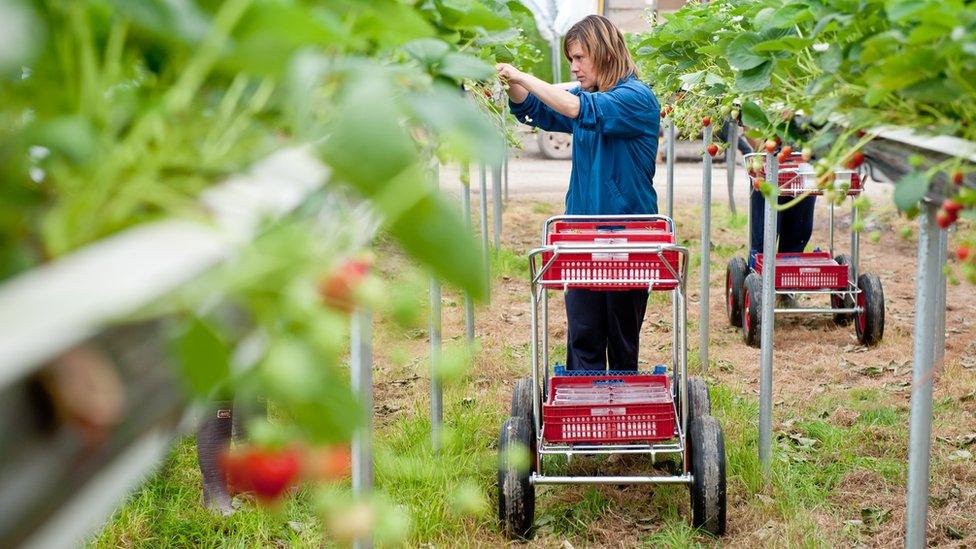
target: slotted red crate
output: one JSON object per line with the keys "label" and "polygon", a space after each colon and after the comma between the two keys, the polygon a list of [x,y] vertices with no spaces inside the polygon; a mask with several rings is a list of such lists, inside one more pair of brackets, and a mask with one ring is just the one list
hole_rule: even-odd
{"label": "slotted red crate", "polygon": [[[642,375],[610,376],[558,376],[550,378],[549,401],[543,405],[544,439],[549,442],[577,443],[628,442],[647,442],[667,440],[675,437],[675,409],[670,397],[669,378],[665,375]],[[661,386],[668,396],[667,402],[610,402],[594,404],[555,404],[559,390],[593,387],[598,384],[618,384],[625,387],[629,383],[648,383]]]}
{"label": "slotted red crate", "polygon": [[632,231],[641,233],[658,232],[671,232],[667,221],[659,219],[645,221],[623,221],[619,222],[593,221],[557,221],[552,223],[550,233],[577,233],[591,231],[600,231],[627,232]]}
{"label": "slotted red crate", "polygon": [[[794,195],[806,192],[817,195],[822,195],[823,191],[812,187],[812,185],[805,185],[802,176],[796,172],[803,160],[800,154],[794,153],[786,161],[779,163],[778,180],[781,194]],[[860,194],[863,189],[862,183],[858,173],[854,172],[850,174],[851,179],[849,189],[846,195],[851,196]],[[838,177],[846,176],[846,172],[842,172]],[[755,179],[751,173],[750,178]]]}
{"label": "slotted red crate", "polygon": [[[645,289],[660,290],[671,290],[677,287],[678,281],[675,275],[680,274],[680,260],[678,251],[665,251],[660,253],[606,252],[561,253],[553,260],[554,252],[543,252],[542,257],[542,267],[548,266],[542,276],[542,284],[548,287],[605,290]],[[601,223],[587,222],[554,222],[554,232],[548,234],[547,245],[598,244],[674,244],[674,238],[665,221]],[[613,227],[620,230],[603,230],[607,227]]]}
{"label": "slotted red crate", "polygon": [[[780,289],[846,289],[848,281],[848,266],[839,264],[826,252],[810,252],[808,253],[780,253],[776,255],[776,269],[775,288]],[[756,254],[755,267],[756,272],[761,274],[763,267],[763,254]]]}

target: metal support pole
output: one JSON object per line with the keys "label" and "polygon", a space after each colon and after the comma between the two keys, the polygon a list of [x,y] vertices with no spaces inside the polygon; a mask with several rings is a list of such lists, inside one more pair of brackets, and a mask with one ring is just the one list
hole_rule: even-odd
{"label": "metal support pole", "polygon": [[910,412],[906,530],[905,547],[909,549],[920,549],[925,547],[929,484],[933,387],[934,370],[933,366],[934,340],[932,327],[936,319],[936,281],[940,280],[939,249],[939,230],[935,224],[936,204],[923,204],[920,219],[920,228],[918,246],[918,262],[915,307],[912,390]]}
{"label": "metal support pole", "polygon": [[946,332],[945,328],[946,320],[946,308],[947,278],[943,267],[947,262],[948,230],[940,230],[938,242],[938,258],[937,263],[939,270],[939,276],[937,286],[937,294],[935,315],[936,315],[935,329],[934,354],[934,363],[936,367],[941,369],[944,365],[945,354]]}
{"label": "metal support pole", "polygon": [[[469,165],[465,163],[461,167],[461,191],[462,213],[465,225],[468,230],[472,230],[471,211],[471,206],[470,173]],[[465,291],[464,296],[465,320],[466,332],[467,340],[469,344],[473,342],[475,325],[474,310],[473,302],[469,292]]]}
{"label": "metal support pole", "polygon": [[507,133],[506,129],[509,118],[509,104],[506,96],[503,95],[502,119],[505,153],[503,163],[504,198],[504,200],[507,203],[509,199],[509,168],[510,152],[511,150],[507,138]]}
{"label": "metal support pole", "polygon": [[500,249],[501,245],[502,219],[502,197],[503,195],[501,186],[502,182],[502,166],[500,162],[491,166],[492,175],[493,225],[494,232],[493,237],[494,247],[496,251]]}
{"label": "metal support pole", "polygon": [[[372,380],[371,313],[365,309],[359,309],[352,314],[351,337],[351,381],[354,392],[358,394],[363,408],[363,423],[354,436],[352,443],[352,493],[358,499],[368,497],[372,491],[373,480],[371,442],[372,411],[373,405]],[[353,547],[357,549],[369,549],[373,546],[371,533],[368,533],[354,541]]]}
{"label": "metal support pole", "polygon": [[[441,290],[440,281],[433,275],[429,282],[430,314],[429,326],[430,358],[430,399],[431,421],[431,437],[433,449],[439,452],[441,444],[441,431],[443,415],[442,389],[438,370],[441,350]],[[439,185],[439,167],[435,160],[433,171],[433,179]]]}
{"label": "metal support pole", "polygon": [[667,139],[666,156],[667,178],[666,215],[673,219],[674,189],[675,146],[675,130],[673,118],[667,117]]}
{"label": "metal support pole", "polygon": [[486,167],[484,163],[480,163],[480,186],[479,190],[480,208],[480,223],[483,260],[485,269],[486,283],[486,287],[488,290],[488,300],[490,305],[491,289],[490,258],[489,249],[487,202],[487,184]]}
{"label": "metal support pole", "polygon": [[430,324],[429,331],[430,351],[430,383],[431,435],[432,445],[435,451],[439,451],[441,446],[441,428],[443,420],[443,394],[438,370],[441,351],[441,291],[440,282],[433,276],[430,280]]}
{"label": "metal support pole", "polygon": [[728,147],[726,150],[726,165],[728,194],[730,211],[734,216],[736,213],[736,209],[734,197],[734,186],[736,167],[736,159],[738,136],[738,124],[733,120],[728,124],[727,141]]}
{"label": "metal support pole", "polygon": [[852,229],[851,234],[851,268],[850,266],[851,279],[856,282],[859,275],[859,231],[854,231],[853,228],[858,224],[859,216],[859,209],[852,207],[852,216],[851,225]]}
{"label": "metal support pole", "polygon": [[[759,454],[761,464],[767,479],[771,464],[772,417],[773,397],[772,393],[774,317],[776,249],[777,239],[776,223],[778,214],[774,207],[776,196],[766,198],[764,209],[763,263],[761,310],[761,350],[760,395]],[[767,154],[766,167],[767,180],[778,190],[778,163],[775,155]]]}
{"label": "metal support pole", "polygon": [[834,211],[835,207],[833,201],[830,201],[829,210],[829,252],[832,258],[835,256],[834,247],[834,226],[835,222],[834,217],[835,213]]}
{"label": "metal support pole", "polygon": [[710,212],[712,177],[712,157],[706,149],[712,139],[712,125],[704,127],[703,145],[707,147],[703,154],[702,201],[701,232],[701,263],[700,268],[701,278],[700,301],[700,331],[699,354],[701,367],[703,372],[708,371],[709,321],[709,289],[710,267]]}
{"label": "metal support pole", "polygon": [[561,60],[562,52],[560,46],[560,39],[555,29],[552,29],[553,35],[551,43],[551,56],[552,78],[552,83],[555,84],[560,83],[562,79],[561,70]]}

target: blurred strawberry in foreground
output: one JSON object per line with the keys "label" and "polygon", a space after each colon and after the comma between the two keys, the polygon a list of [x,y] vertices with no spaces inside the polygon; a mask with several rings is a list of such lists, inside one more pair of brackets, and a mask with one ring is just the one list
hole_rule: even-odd
{"label": "blurred strawberry in foreground", "polygon": [[332,446],[311,449],[306,453],[305,460],[304,476],[311,480],[322,481],[332,481],[347,478],[351,475],[351,448],[347,445],[336,445]]}
{"label": "blurred strawberry in foreground", "polygon": [[362,286],[368,275],[373,261],[367,257],[344,259],[328,274],[318,281],[318,292],[324,304],[335,309],[346,312],[351,312],[355,306],[357,290]]}
{"label": "blurred strawberry in foreground", "polygon": [[247,445],[230,449],[221,456],[220,464],[226,474],[229,493],[252,492],[261,503],[268,504],[276,502],[288,490],[297,484],[301,471],[301,453],[293,448],[277,449],[257,447]]}

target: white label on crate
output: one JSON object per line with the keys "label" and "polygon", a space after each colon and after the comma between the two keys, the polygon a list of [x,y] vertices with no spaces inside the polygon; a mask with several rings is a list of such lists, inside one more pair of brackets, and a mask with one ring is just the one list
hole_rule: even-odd
{"label": "white label on crate", "polygon": [[[592,261],[628,261],[629,257],[629,253],[592,253]],[[593,241],[594,244],[625,244],[629,241],[625,238],[595,238]]]}
{"label": "white label on crate", "polygon": [[820,273],[821,269],[819,268],[807,267],[801,267],[798,271],[802,274],[813,274]]}
{"label": "white label on crate", "polygon": [[607,408],[591,408],[590,415],[594,416],[626,415],[626,407],[609,407]]}

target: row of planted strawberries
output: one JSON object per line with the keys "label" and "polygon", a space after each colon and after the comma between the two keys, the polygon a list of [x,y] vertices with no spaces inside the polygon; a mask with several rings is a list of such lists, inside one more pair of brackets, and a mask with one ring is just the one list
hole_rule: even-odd
{"label": "row of planted strawberries", "polygon": [[[662,110],[689,139],[698,139],[703,126],[733,118],[747,128],[747,136],[759,140],[765,150],[785,160],[796,150],[813,163],[818,187],[828,200],[841,201],[847,192],[831,176],[837,168],[856,169],[870,159],[870,143],[884,126],[907,127],[921,134],[948,135],[976,143],[976,86],[976,8],[968,4],[925,1],[906,3],[871,0],[855,3],[840,0],[798,1],[760,0],[754,2],[722,1],[689,4],[631,43],[640,68],[660,96],[668,99]],[[972,185],[973,166],[963,157],[936,158],[914,155],[908,159],[910,170],[895,183],[894,205],[911,218],[919,213],[919,202],[934,188],[944,200],[935,217],[940,228],[949,228],[962,219],[976,219],[976,191]],[[961,226],[956,258],[966,279],[976,284],[976,254],[969,253],[975,240],[969,222]],[[871,203],[862,195],[853,204],[863,215],[854,230],[860,230],[871,221]],[[755,177],[756,189],[771,197],[779,188]],[[709,142],[707,153],[716,155],[730,145]],[[747,169],[758,176],[762,163],[761,159]]]}

